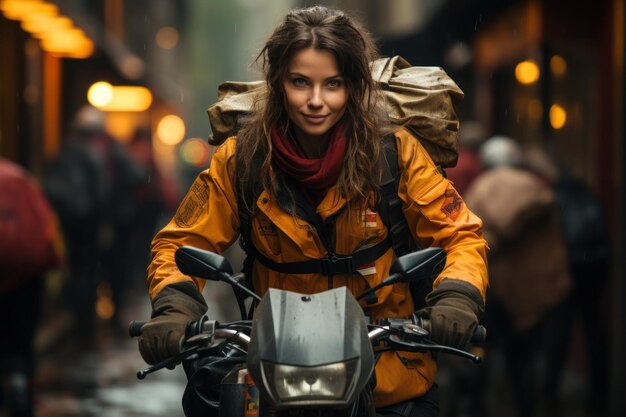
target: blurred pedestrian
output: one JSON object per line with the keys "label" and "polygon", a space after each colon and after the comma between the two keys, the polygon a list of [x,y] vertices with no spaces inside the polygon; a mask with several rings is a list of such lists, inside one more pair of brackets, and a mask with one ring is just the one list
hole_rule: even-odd
{"label": "blurred pedestrian", "polygon": [[[501,347],[504,353],[519,416],[524,417],[535,415],[537,403],[547,400],[540,391],[552,370],[551,365],[555,352],[562,353],[563,335],[559,328],[563,303],[570,291],[572,283],[569,271],[567,251],[561,227],[559,207],[551,184],[525,166],[522,149],[516,141],[508,137],[496,136],[487,140],[480,148],[480,155],[485,171],[475,179],[465,196],[468,206],[480,216],[484,223],[484,235],[491,248],[489,258],[490,287],[489,292],[490,310],[484,318],[489,330],[490,347]],[[545,366],[537,365],[548,362]]]}
{"label": "blurred pedestrian", "polygon": [[482,172],[482,164],[478,152],[480,146],[486,138],[486,132],[483,126],[478,121],[469,120],[460,123],[459,138],[459,153],[457,165],[446,169],[447,178],[452,182],[459,193],[463,196],[473,180]]}
{"label": "blurred pedestrian", "polygon": [[142,292],[145,281],[145,271],[150,261],[150,243],[158,228],[168,220],[180,201],[180,191],[175,181],[163,175],[154,156],[152,138],[152,134],[149,128],[139,127],[135,132],[128,146],[133,161],[141,170],[141,179],[135,189],[135,201],[136,205],[133,223],[133,237],[132,241],[134,270],[138,272],[141,278]]}
{"label": "blurred pedestrian", "polygon": [[53,212],[46,199],[29,173],[18,165],[4,158],[0,158],[0,315],[3,319],[3,334],[0,338],[0,415],[6,413],[10,416],[33,416],[33,403],[32,382],[35,365],[33,350],[34,335],[39,319],[40,307],[45,273],[58,266],[62,258],[59,234]]}
{"label": "blurred pedestrian", "polygon": [[130,278],[130,267],[128,250],[131,230],[135,212],[134,190],[141,180],[141,171],[131,158],[126,148],[105,131],[105,114],[90,106],[85,106],[77,112],[66,141],[60,152],[47,166],[44,177],[44,184],[46,193],[59,216],[68,247],[69,263],[69,278],[66,290],[81,338],[87,340],[92,333],[95,322],[96,289],[99,283],[104,284],[100,292],[113,300],[109,308],[100,312],[106,319],[115,316],[115,306],[121,303],[124,290]]}
{"label": "blurred pedestrian", "polygon": [[586,401],[586,410],[590,415],[603,416],[607,414],[608,404],[609,367],[607,358],[610,348],[608,322],[608,287],[611,268],[611,241],[603,207],[598,197],[582,178],[575,176],[565,167],[558,167],[551,157],[542,148],[532,148],[527,160],[534,170],[541,173],[552,184],[561,214],[561,221],[568,254],[570,271],[573,279],[573,287],[570,295],[564,302],[561,331],[563,335],[561,340],[562,346],[557,347],[552,364],[552,370],[546,384],[546,392],[549,397],[556,398],[563,381],[565,366],[571,350],[574,330],[576,323],[580,323],[583,334],[585,369],[588,391]]}

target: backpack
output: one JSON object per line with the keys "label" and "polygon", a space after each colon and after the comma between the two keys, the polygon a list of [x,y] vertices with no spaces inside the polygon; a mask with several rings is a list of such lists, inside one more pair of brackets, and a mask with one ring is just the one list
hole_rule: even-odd
{"label": "backpack", "polygon": [[0,294],[7,294],[24,284],[28,280],[39,278],[46,272],[58,265],[61,260],[58,245],[59,238],[54,214],[46,198],[30,173],[14,162],[0,157],[0,272]]}
{"label": "backpack", "polygon": [[[601,202],[597,196],[582,179],[565,175],[554,184],[555,195],[560,208],[562,228],[568,251],[568,256],[575,278],[581,279],[576,272],[582,269],[593,267],[597,270],[600,265],[609,265],[611,256],[611,244],[609,230]],[[596,274],[600,279],[604,274]]]}
{"label": "backpack", "polygon": [[[459,122],[454,108],[463,97],[463,92],[441,67],[421,67],[413,66],[400,56],[375,60],[371,65],[372,76],[381,88],[390,123],[405,128],[422,144],[443,174],[443,168],[456,165],[458,154],[458,137]],[[240,224],[241,244],[247,256],[244,262],[244,272],[250,271],[255,258],[271,269],[287,273],[305,273],[318,272],[326,274],[354,273],[354,266],[370,262],[381,256],[391,245],[397,257],[418,249],[411,235],[402,211],[402,202],[397,195],[399,178],[398,153],[394,135],[382,137],[384,153],[381,163],[382,168],[381,194],[377,208],[381,219],[390,232],[386,240],[372,247],[348,256],[302,262],[276,263],[266,258],[256,250],[250,241],[251,213],[244,208],[252,206],[248,202],[256,201],[262,190],[257,182],[245,185],[246,191],[244,197],[237,193]],[[209,144],[217,146],[238,131],[240,117],[250,113],[256,99],[266,91],[265,81],[248,82],[225,82],[219,86],[217,102],[209,107],[208,112],[212,133],[209,137]],[[252,160],[252,164],[260,165],[260,161]]]}
{"label": "backpack", "polygon": [[[463,92],[441,67],[423,67],[413,66],[400,56],[396,56],[389,58],[381,58],[371,63],[372,76],[382,90],[389,121],[393,125],[405,127],[426,149],[435,163],[443,168],[455,166],[458,158],[458,136],[459,122],[454,108],[463,98]],[[237,133],[239,126],[239,119],[250,112],[256,99],[265,93],[266,85],[264,81],[241,82],[226,81],[218,87],[217,101],[207,109],[212,132],[208,140],[209,144],[219,146],[229,137]]]}

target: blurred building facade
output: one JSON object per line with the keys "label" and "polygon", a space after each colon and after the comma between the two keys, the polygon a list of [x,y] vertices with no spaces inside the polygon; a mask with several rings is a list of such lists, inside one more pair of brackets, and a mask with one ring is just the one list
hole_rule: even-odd
{"label": "blurred building facade", "polygon": [[[562,169],[584,181],[601,199],[610,227],[614,257],[607,311],[613,322],[597,324],[611,329],[612,352],[607,352],[612,363],[611,398],[611,414],[616,416],[625,413],[626,401],[620,392],[626,384],[623,376],[626,369],[626,363],[621,355],[626,345],[626,327],[624,305],[626,298],[626,267],[623,256],[626,233],[623,218],[626,189],[624,108],[625,3],[619,0],[575,3],[558,0],[549,1],[533,0],[503,1],[481,0],[471,2],[448,0],[440,4],[425,26],[399,36],[393,35],[383,37],[382,48],[385,55],[401,54],[415,65],[442,65],[467,94],[459,110],[460,120],[478,120],[487,130],[488,136],[498,134],[514,137],[525,146],[539,145],[546,150]],[[381,7],[380,2],[372,1],[370,7]],[[388,14],[373,14],[385,19]],[[404,5],[406,14],[412,5]]]}
{"label": "blurred building facade", "polygon": [[[227,80],[250,80],[260,78],[252,63],[268,32],[288,8],[311,4],[301,0],[258,1],[150,0],[0,0],[0,52],[5,64],[0,66],[0,155],[13,159],[37,174],[58,151],[76,110],[88,103],[88,90],[99,81],[114,86],[147,87],[152,97],[148,107],[138,110],[107,110],[107,126],[120,141],[129,140],[136,127],[148,127],[153,133],[155,154],[166,173],[187,172],[192,175],[207,166],[211,152],[205,141],[209,131],[206,109],[215,99],[219,82]],[[352,11],[376,35],[384,55],[401,55],[415,65],[442,65],[467,94],[458,111],[461,120],[479,120],[490,134],[505,134],[528,144],[539,143],[569,169],[587,182],[600,196],[610,222],[615,253],[621,255],[625,251],[626,225],[621,216],[626,210],[626,159],[624,71],[626,5],[624,0],[599,0],[595,2],[567,2],[563,0],[394,0],[330,0],[318,2]],[[10,10],[10,3],[48,3],[56,7],[56,15],[69,19],[93,45],[89,51],[75,54],[47,50],[42,37],[25,23],[25,15]],[[618,416],[626,410],[626,400],[618,390],[625,385],[626,363],[619,353],[625,350],[626,258],[617,255],[612,274],[613,352],[613,412]]]}

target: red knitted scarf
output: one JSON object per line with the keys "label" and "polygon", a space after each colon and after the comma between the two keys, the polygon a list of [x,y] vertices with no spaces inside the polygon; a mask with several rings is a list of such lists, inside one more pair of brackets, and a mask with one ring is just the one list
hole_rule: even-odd
{"label": "red knitted scarf", "polygon": [[273,149],[272,157],[277,166],[288,175],[297,181],[308,193],[317,205],[324,197],[328,189],[336,183],[342,168],[346,147],[346,140],[344,134],[343,126],[339,125],[333,129],[328,147],[324,155],[319,159],[310,159],[306,157],[303,151],[294,140],[290,138],[284,133],[275,128],[271,130]]}

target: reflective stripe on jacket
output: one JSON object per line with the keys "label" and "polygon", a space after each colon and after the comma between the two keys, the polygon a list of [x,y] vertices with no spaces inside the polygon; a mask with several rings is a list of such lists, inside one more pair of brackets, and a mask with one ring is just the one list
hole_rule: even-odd
{"label": "reflective stripe on jacket", "polygon": [[[482,237],[482,224],[479,218],[469,211],[449,181],[441,175],[421,144],[405,131],[397,131],[398,159],[401,176],[398,194],[404,205],[404,214],[421,247],[438,246],[447,251],[447,265],[435,282],[435,286],[446,277],[464,280],[474,285],[484,297],[487,285],[486,256],[487,246]],[[152,243],[153,259],[148,271],[150,294],[153,298],[165,285],[185,280],[194,280],[201,290],[204,282],[181,274],[174,263],[174,254],[178,246],[189,245],[220,253],[237,239],[239,223],[236,197],[234,193],[235,157],[235,139],[231,138],[218,148],[209,167],[198,176],[171,221],[156,236]],[[274,262],[297,262],[326,257],[329,253],[315,227],[298,211],[291,213],[294,205],[279,198],[275,202],[265,190],[257,200],[258,213],[251,219],[251,238],[258,251]],[[430,354],[385,352],[376,366],[377,383],[373,398],[377,407],[393,404],[422,395],[433,385],[437,367]],[[347,286],[355,295],[368,286],[374,286],[386,278],[395,256],[391,247],[385,254],[368,265],[358,266],[363,276],[307,274],[288,275],[271,270],[256,261],[253,267],[253,287],[261,296],[269,288],[279,288],[300,293],[316,293],[332,287]],[[335,222],[334,249],[336,254],[345,255],[364,249],[385,239],[388,232],[377,213],[355,204],[348,205],[333,186],[316,209],[324,223]],[[407,284],[399,283],[381,288],[377,293],[378,301],[367,306],[366,312],[374,320],[387,317],[408,317],[414,310]]]}

